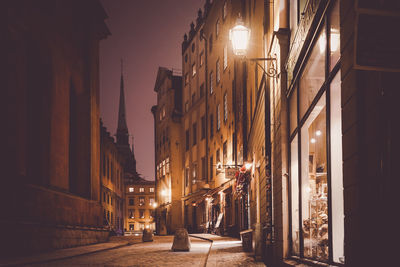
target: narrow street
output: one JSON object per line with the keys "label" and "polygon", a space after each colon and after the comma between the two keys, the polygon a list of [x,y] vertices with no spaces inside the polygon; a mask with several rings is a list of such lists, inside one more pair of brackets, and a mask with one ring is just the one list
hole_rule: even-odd
{"label": "narrow street", "polygon": [[188,252],[173,252],[171,248],[173,240],[173,236],[155,236],[153,242],[142,242],[140,237],[113,237],[109,242],[93,245],[67,249],[58,250],[53,252],[15,260],[1,261],[0,266],[193,266],[258,266],[264,266],[264,264],[255,262],[251,255],[242,251],[242,246],[241,241],[237,239],[206,234],[197,234],[190,237],[191,245],[191,250]]}

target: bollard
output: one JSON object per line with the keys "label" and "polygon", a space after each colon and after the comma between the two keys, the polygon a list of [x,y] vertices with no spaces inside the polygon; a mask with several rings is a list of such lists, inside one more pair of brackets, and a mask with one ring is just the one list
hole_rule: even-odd
{"label": "bollard", "polygon": [[191,247],[191,246],[187,230],[184,228],[180,228],[175,231],[175,233],[172,248],[173,251],[189,251]]}
{"label": "bollard", "polygon": [[142,237],[142,241],[145,242],[149,242],[153,241],[153,230],[149,229],[144,229],[143,232]]}

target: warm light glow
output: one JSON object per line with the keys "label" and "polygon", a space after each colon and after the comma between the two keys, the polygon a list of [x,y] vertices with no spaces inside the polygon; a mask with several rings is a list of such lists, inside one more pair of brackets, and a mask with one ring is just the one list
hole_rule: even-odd
{"label": "warm light glow", "polygon": [[164,188],[161,192],[161,196],[166,196],[167,194],[167,192]]}
{"label": "warm light glow", "polygon": [[242,21],[239,17],[237,24],[230,30],[229,37],[232,43],[233,51],[235,55],[244,55],[246,54],[249,41],[250,37],[250,29],[244,26]]}
{"label": "warm light glow", "polygon": [[149,225],[146,225],[146,229],[149,229]]}
{"label": "warm light glow", "polygon": [[315,134],[317,135],[315,136],[321,136],[322,134],[323,133],[319,130],[317,130]]}
{"label": "warm light glow", "polygon": [[310,141],[312,144],[316,143],[316,139],[315,138],[311,138]]}
{"label": "warm light glow", "polygon": [[322,34],[319,40],[318,40],[320,52],[322,55],[326,50],[326,38],[324,34]]}
{"label": "warm light glow", "polygon": [[222,163],[220,162],[218,162],[216,168],[217,170],[221,171],[222,169]]}
{"label": "warm light glow", "polygon": [[332,30],[331,28],[330,42],[330,46],[331,52],[335,52],[339,49],[340,41],[340,35],[338,31],[339,30]]}
{"label": "warm light glow", "polygon": [[252,166],[252,163],[245,163],[245,166],[246,170],[250,170]]}
{"label": "warm light glow", "polygon": [[153,208],[157,208],[158,204],[155,202],[152,204]]}

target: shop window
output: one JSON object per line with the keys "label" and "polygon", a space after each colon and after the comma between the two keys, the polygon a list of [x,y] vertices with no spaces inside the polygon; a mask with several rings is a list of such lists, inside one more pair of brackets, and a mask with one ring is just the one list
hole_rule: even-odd
{"label": "shop window", "polygon": [[[291,254],[297,256],[328,263],[345,263],[344,256],[344,218],[342,141],[341,93],[340,70],[335,73],[325,73],[326,67],[325,58],[329,58],[332,64],[337,64],[340,57],[339,53],[334,54],[332,43],[327,44],[327,34],[333,34],[334,27],[332,20],[327,33],[324,25],[307,59],[303,72],[289,97],[290,131],[291,136],[290,149],[290,171],[291,237],[292,241]],[[331,21],[338,9],[337,0],[329,16]],[[326,78],[334,75],[332,82]],[[329,228],[333,232],[329,239]],[[334,69],[331,64],[330,72]]]}
{"label": "shop window", "polygon": [[331,12],[329,16],[330,28],[330,71],[331,71],[338,61],[340,57],[340,27],[339,6],[339,1],[336,1],[335,5]]}
{"label": "shop window", "polygon": [[300,98],[300,117],[303,117],[310,106],[313,100],[317,94],[324,82],[325,78],[326,39],[324,27],[320,34],[316,43],[313,48],[300,80],[299,88],[300,92],[299,94]]}

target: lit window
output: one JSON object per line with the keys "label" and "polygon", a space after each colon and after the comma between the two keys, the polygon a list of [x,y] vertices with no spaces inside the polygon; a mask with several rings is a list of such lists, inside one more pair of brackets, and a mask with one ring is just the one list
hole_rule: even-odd
{"label": "lit window", "polygon": [[154,188],[152,186],[149,190],[149,192],[153,193],[154,192]]}
{"label": "lit window", "polygon": [[227,53],[227,45],[225,45],[224,48],[223,52],[224,54],[223,66],[224,70],[227,68],[227,62],[228,58]]}
{"label": "lit window", "polygon": [[200,55],[200,65],[201,67],[204,63],[204,52],[201,52]]}
{"label": "lit window", "polygon": [[219,33],[220,23],[219,19],[217,19],[216,24],[216,37],[218,37]]}
{"label": "lit window", "polygon": [[210,75],[210,94],[214,93],[213,92],[213,73],[211,70]]}
{"label": "lit window", "polygon": [[[169,173],[169,158],[167,158],[166,161],[166,173]],[[154,189],[153,187],[153,191],[154,193]]]}
{"label": "lit window", "polygon": [[133,187],[129,187],[129,192],[134,192],[134,188]]}
{"label": "lit window", "polygon": [[139,206],[143,206],[145,203],[145,198],[143,197],[139,197]]}
{"label": "lit window", "polygon": [[[145,216],[144,215],[144,211],[145,210],[141,209],[139,211],[139,217],[143,219]],[[144,227],[144,224],[141,224],[141,228]]]}
{"label": "lit window", "polygon": [[225,92],[223,102],[224,100],[224,122],[226,122],[228,118],[228,103],[227,96],[227,92]]}
{"label": "lit window", "polygon": [[155,201],[154,200],[156,199],[153,198],[149,198],[149,205],[153,206],[151,205],[153,205]]}
{"label": "lit window", "polygon": [[135,210],[131,209],[129,211],[129,218],[133,219],[134,217],[134,211]]}
{"label": "lit window", "polygon": [[196,66],[195,62],[192,66],[192,76],[195,76],[196,74]]}
{"label": "lit window", "polygon": [[140,187],[139,192],[144,192],[144,188],[141,188]]}
{"label": "lit window", "polygon": [[221,126],[220,113],[220,104],[218,104],[217,107],[217,131],[219,131]]}
{"label": "lit window", "polygon": [[227,15],[227,1],[225,1],[223,7],[223,19],[225,19]]}
{"label": "lit window", "polygon": [[216,82],[219,83],[220,81],[220,62],[219,58],[216,62]]}

